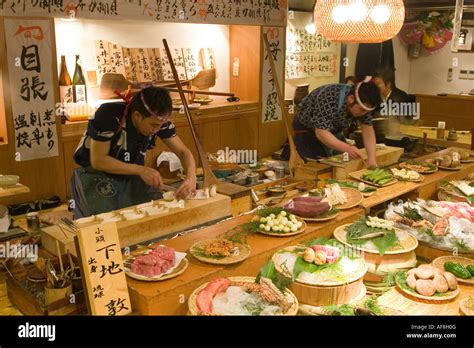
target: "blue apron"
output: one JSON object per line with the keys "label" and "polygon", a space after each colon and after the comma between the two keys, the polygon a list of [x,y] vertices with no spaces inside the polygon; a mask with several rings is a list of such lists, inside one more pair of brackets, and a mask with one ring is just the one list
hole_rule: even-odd
{"label": "blue apron", "polygon": [[[75,169],[70,181],[72,198],[74,203],[73,210],[73,214],[75,219],[112,211],[162,198],[162,193],[157,189],[151,187],[142,181],[139,176],[127,175],[114,175],[98,171],[89,166]],[[130,163],[144,165],[144,158],[140,156],[139,151]],[[122,128],[127,113],[126,109],[120,123]]]}

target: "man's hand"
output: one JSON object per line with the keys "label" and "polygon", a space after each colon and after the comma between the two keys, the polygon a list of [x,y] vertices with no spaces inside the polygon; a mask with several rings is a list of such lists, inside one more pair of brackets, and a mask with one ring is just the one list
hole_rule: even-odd
{"label": "man's hand", "polygon": [[370,169],[376,169],[378,167],[376,162],[368,160],[366,163],[366,164],[369,170]]}
{"label": "man's hand", "polygon": [[181,198],[185,199],[189,194],[194,194],[196,191],[196,177],[194,176],[190,176],[192,177],[187,177],[176,191],[175,193],[175,197],[177,198]]}
{"label": "man's hand", "polygon": [[152,168],[144,166],[139,175],[142,180],[148,185],[154,188],[158,188],[163,189],[163,181],[158,171]]}
{"label": "man's hand", "polygon": [[348,156],[352,159],[357,159],[361,158],[361,154],[359,150],[356,146],[350,145],[348,144],[346,149],[344,150],[350,155]]}

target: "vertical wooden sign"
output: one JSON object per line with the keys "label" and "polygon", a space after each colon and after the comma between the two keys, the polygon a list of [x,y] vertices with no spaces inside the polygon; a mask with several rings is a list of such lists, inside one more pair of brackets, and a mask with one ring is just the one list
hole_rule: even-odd
{"label": "vertical wooden sign", "polygon": [[154,80],[158,81],[162,81],[163,79],[162,65],[161,64],[160,49],[158,48],[149,48],[148,51],[148,56],[150,60],[151,72]]}
{"label": "vertical wooden sign", "polygon": [[278,99],[275,87],[275,81],[272,74],[270,63],[267,55],[271,53],[274,59],[277,71],[275,72],[278,76],[278,80],[282,91],[284,90],[284,86],[285,48],[284,49],[285,28],[281,27],[263,27],[263,33],[267,33],[271,52],[267,52],[265,45],[263,45],[263,50],[264,54],[262,66],[261,94],[262,116],[262,123],[277,121],[282,120],[282,115],[281,108],[278,104]]}
{"label": "vertical wooden sign", "polygon": [[191,79],[195,77],[199,71],[199,64],[198,66],[199,58],[199,49],[195,48],[190,48],[190,47],[182,49],[187,79]]}
{"label": "vertical wooden sign", "polygon": [[106,315],[110,316],[125,315],[131,313],[131,306],[123,263],[120,244],[118,236],[117,228],[115,223],[109,223],[82,228],[75,239],[76,245],[80,259],[81,269],[87,302],[92,315]]}
{"label": "vertical wooden sign", "polygon": [[124,75],[125,77],[125,74],[126,76],[124,63],[122,46],[118,44],[113,43],[109,43],[110,64],[112,72]]}

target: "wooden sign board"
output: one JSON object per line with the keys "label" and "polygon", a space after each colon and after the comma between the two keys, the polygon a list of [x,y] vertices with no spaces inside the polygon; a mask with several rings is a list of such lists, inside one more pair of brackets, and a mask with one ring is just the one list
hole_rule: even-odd
{"label": "wooden sign board", "polygon": [[124,269],[121,250],[116,223],[109,223],[88,227],[82,228],[75,238],[76,247],[80,260],[81,270],[86,297],[91,315],[106,315],[110,316],[125,315],[131,313],[131,306]]}
{"label": "wooden sign board", "polygon": [[275,87],[275,81],[271,69],[270,63],[268,58],[268,54],[272,54],[275,62],[276,72],[281,90],[283,91],[285,59],[285,28],[281,27],[263,27],[263,33],[267,33],[271,52],[267,52],[265,45],[263,46],[264,54],[262,68],[261,93],[262,117],[262,123],[278,121],[282,120],[282,113],[281,108],[278,103],[277,93]]}
{"label": "wooden sign board", "polygon": [[74,18],[95,19],[131,20],[169,22],[220,24],[276,25],[282,26],[286,25],[288,6],[287,0],[269,1],[238,1],[218,0],[180,1],[157,1],[127,0],[99,1],[95,0],[46,1],[35,1],[1,0],[0,5],[0,16],[16,16]]}

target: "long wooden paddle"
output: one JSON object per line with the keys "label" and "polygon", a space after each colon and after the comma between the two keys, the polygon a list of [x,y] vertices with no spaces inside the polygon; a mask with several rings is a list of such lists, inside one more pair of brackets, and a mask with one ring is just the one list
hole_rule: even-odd
{"label": "long wooden paddle", "polygon": [[197,133],[196,128],[193,122],[186,98],[175,66],[172,57],[171,52],[167,43],[166,39],[163,39],[164,48],[168,57],[175,82],[181,99],[185,114],[188,120],[193,138],[201,163],[203,169],[204,177],[204,188],[210,188],[213,184],[217,185],[221,182],[216,178],[214,174],[210,168],[208,163],[207,158],[203,149]]}
{"label": "long wooden paddle", "polygon": [[270,64],[278,99],[278,102],[280,106],[286,130],[290,148],[289,170],[291,176],[294,176],[294,170],[297,166],[305,164],[303,160],[299,155],[296,149],[290,127],[289,117],[284,106],[284,98],[280,86],[273,56],[271,50],[267,34],[265,32],[263,35],[265,46]]}

